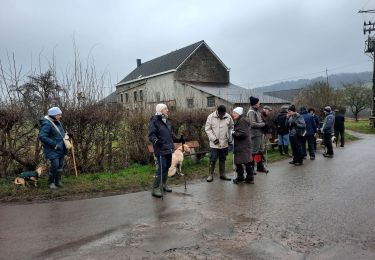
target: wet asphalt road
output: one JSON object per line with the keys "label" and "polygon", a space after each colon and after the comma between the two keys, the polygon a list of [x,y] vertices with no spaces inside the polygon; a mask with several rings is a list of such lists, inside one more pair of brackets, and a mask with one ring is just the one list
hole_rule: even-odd
{"label": "wet asphalt road", "polygon": [[268,175],[257,174],[254,185],[237,185],[216,179],[213,183],[201,183],[189,185],[186,194],[183,187],[174,187],[174,192],[165,196],[164,201],[150,197],[150,192],[140,192],[131,194],[85,200],[22,205],[0,204],[0,259],[181,259],[375,259],[375,175],[374,166],[375,136],[363,136],[363,139],[349,144],[344,148],[336,148],[334,160],[325,158],[319,152],[315,161],[306,160],[303,167],[293,166],[284,161],[272,164]]}

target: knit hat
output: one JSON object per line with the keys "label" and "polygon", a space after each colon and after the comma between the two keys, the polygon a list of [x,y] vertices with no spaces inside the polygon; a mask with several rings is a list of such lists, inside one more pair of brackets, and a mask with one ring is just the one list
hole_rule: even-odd
{"label": "knit hat", "polygon": [[283,105],[282,107],[281,105],[281,110],[286,111],[289,109],[289,105]]}
{"label": "knit hat", "polygon": [[296,110],[295,105],[291,105],[288,109],[288,111],[296,112]]}
{"label": "knit hat", "polygon": [[300,109],[301,114],[302,113],[306,111],[307,111],[306,107],[302,106]]}
{"label": "knit hat", "polygon": [[164,104],[160,103],[162,104],[157,104],[156,107],[156,113],[161,113],[162,110],[168,107],[166,106],[168,105]]}
{"label": "knit hat", "polygon": [[251,96],[250,96],[249,100],[250,98],[250,105],[252,106],[256,105],[259,101],[259,99],[255,97]]}
{"label": "knit hat", "polygon": [[266,105],[266,106],[263,107],[263,109],[268,109],[266,110],[272,111],[272,108],[271,107]]}
{"label": "knit hat", "polygon": [[332,110],[330,106],[326,106],[324,109],[324,113],[325,112],[329,113],[332,112]]}
{"label": "knit hat", "polygon": [[48,110],[48,115],[51,116],[55,116],[61,114],[62,114],[62,112],[59,107],[53,107]]}
{"label": "knit hat", "polygon": [[237,107],[233,109],[233,112],[237,113],[238,115],[242,115],[243,113],[243,108],[241,107]]}

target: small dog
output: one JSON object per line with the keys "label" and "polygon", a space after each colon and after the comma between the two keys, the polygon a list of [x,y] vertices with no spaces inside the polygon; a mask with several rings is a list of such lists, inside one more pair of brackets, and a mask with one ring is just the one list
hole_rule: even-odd
{"label": "small dog", "polygon": [[[317,138],[316,140],[317,144],[324,145],[324,140],[321,138]],[[334,144],[335,143],[337,147],[336,137],[334,136],[331,137],[332,144]]]}
{"label": "small dog", "polygon": [[25,187],[27,184],[28,186],[28,181],[31,181],[36,188],[37,186],[37,182],[40,176],[46,171],[47,167],[43,165],[39,165],[36,169],[35,171],[22,172],[22,173],[18,175],[19,176],[15,178],[14,183],[17,185],[21,185]]}
{"label": "small dog", "polygon": [[180,146],[179,146],[172,155],[172,161],[171,166],[168,171],[168,176],[170,177],[175,175],[176,173],[182,176],[183,176],[182,171],[181,173],[182,163],[184,159],[184,153],[190,153],[191,151],[189,146],[185,144],[184,144]]}

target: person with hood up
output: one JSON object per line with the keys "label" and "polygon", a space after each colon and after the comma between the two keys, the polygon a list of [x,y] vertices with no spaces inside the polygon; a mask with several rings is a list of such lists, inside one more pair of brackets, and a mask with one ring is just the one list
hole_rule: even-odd
{"label": "person with hood up", "polygon": [[298,166],[303,165],[302,137],[305,135],[306,129],[306,125],[304,120],[302,116],[296,112],[296,109],[294,105],[291,105],[288,110],[288,114],[287,115],[288,119],[289,131],[289,136],[292,150],[293,154],[293,160],[288,163]]}
{"label": "person with hood up", "polygon": [[315,125],[315,121],[313,116],[309,113],[305,107],[301,107],[300,110],[301,115],[304,119],[306,126],[306,133],[304,137],[303,135],[302,145],[302,149],[304,157],[305,159],[307,155],[306,148],[306,141],[308,148],[309,152],[310,160],[315,160],[315,148],[314,144],[315,140],[315,135],[317,132],[317,126]]}
{"label": "person with hood up", "polygon": [[276,128],[278,136],[278,147],[280,155],[289,155],[288,147],[289,145],[289,133],[287,115],[289,106],[284,104],[281,108],[281,110],[278,114],[274,120],[274,124]]}
{"label": "person with hood up", "polygon": [[[265,168],[263,163],[264,159],[263,152],[263,133],[264,135],[263,129],[266,125],[262,118],[260,111],[259,112],[260,104],[259,99],[255,97],[251,96],[250,98],[250,108],[247,114],[247,116],[250,122],[250,131],[252,147],[252,157],[254,158],[258,157],[262,158],[257,163],[257,172],[267,172],[266,168]],[[255,169],[255,162],[253,159],[252,163]]]}
{"label": "person with hood up", "polygon": [[50,161],[49,174],[48,184],[50,189],[62,188],[63,186],[61,179],[63,171],[64,161],[64,157],[67,152],[64,142],[64,138],[65,134],[63,125],[61,121],[62,117],[62,110],[58,107],[53,107],[48,110],[48,115],[40,120],[41,128],[39,134],[39,139],[43,146],[44,155],[46,159]]}
{"label": "person with hood up", "polygon": [[232,140],[231,131],[233,128],[233,120],[230,115],[226,111],[226,107],[223,105],[218,105],[217,110],[210,114],[207,118],[205,126],[205,131],[209,139],[210,153],[209,171],[209,175],[206,182],[212,182],[214,177],[214,171],[217,159],[219,159],[219,172],[221,180],[230,181],[231,179],[226,176],[225,171],[225,165],[226,157],[228,154],[228,147]]}
{"label": "person with hood up", "polygon": [[325,150],[326,150],[323,154],[323,156],[329,158],[333,158],[334,153],[333,152],[332,140],[332,136],[334,133],[335,116],[334,115],[330,106],[326,106],[324,109],[325,118],[321,129],[323,136],[323,141],[325,146]]}
{"label": "person with hood up", "polygon": [[[245,182],[250,184],[254,184],[253,168],[251,164],[252,158],[251,141],[249,131],[250,123],[247,117],[243,116],[243,107],[237,107],[232,111],[232,116],[234,120],[234,130],[232,131],[232,135],[234,139],[233,143],[234,163],[236,165],[236,169],[237,177],[233,181],[234,184],[239,184]],[[246,173],[246,178],[244,178],[244,170],[242,165],[245,165]]]}
{"label": "person with hood up", "polygon": [[153,145],[154,150],[154,154],[157,160],[157,167],[156,174],[154,180],[152,192],[152,196],[159,198],[163,196],[162,192],[172,192],[172,190],[167,186],[168,170],[170,168],[172,160],[172,154],[174,151],[174,142],[184,144],[185,142],[182,136],[178,138],[173,134],[171,125],[169,121],[168,116],[169,111],[167,105],[163,104],[157,104],[156,108],[156,112],[154,116],[150,119],[149,126],[149,132],[148,136],[149,140]]}

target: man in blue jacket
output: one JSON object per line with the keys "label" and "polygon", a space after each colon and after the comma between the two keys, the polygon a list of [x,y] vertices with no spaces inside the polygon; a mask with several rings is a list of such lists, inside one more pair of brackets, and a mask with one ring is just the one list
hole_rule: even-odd
{"label": "man in blue jacket", "polygon": [[307,143],[309,152],[310,160],[315,160],[315,149],[314,145],[315,139],[315,135],[317,131],[317,126],[315,125],[315,121],[313,116],[309,113],[305,107],[301,107],[300,109],[300,113],[303,118],[304,118],[306,126],[306,133],[304,137],[303,135],[302,152],[303,150],[304,159],[307,155],[306,148],[306,141]]}
{"label": "man in blue jacket", "polygon": [[49,188],[54,189],[63,187],[61,180],[61,176],[63,171],[64,157],[67,151],[63,139],[64,135],[65,135],[63,126],[61,122],[62,116],[62,112],[59,107],[53,107],[48,110],[48,115],[40,120],[41,125],[41,129],[39,134],[39,138],[43,145],[43,149],[45,158],[50,161],[49,178],[48,182],[49,184]]}
{"label": "man in blue jacket", "polygon": [[323,123],[322,129],[324,145],[325,145],[326,149],[325,153],[322,155],[328,158],[333,158],[333,154],[332,140],[332,136],[334,133],[334,129],[335,117],[330,106],[326,106],[324,109],[324,112],[326,116]]}
{"label": "man in blue jacket", "polygon": [[152,196],[159,198],[163,196],[163,191],[168,192],[172,192],[172,190],[167,186],[168,170],[170,168],[172,160],[172,154],[174,151],[174,142],[179,143],[185,143],[183,138],[176,138],[172,131],[171,125],[168,119],[168,111],[167,105],[163,104],[158,104],[156,107],[156,114],[150,119],[149,126],[149,141],[153,144],[154,152],[155,157],[156,156],[158,165],[152,191]]}

